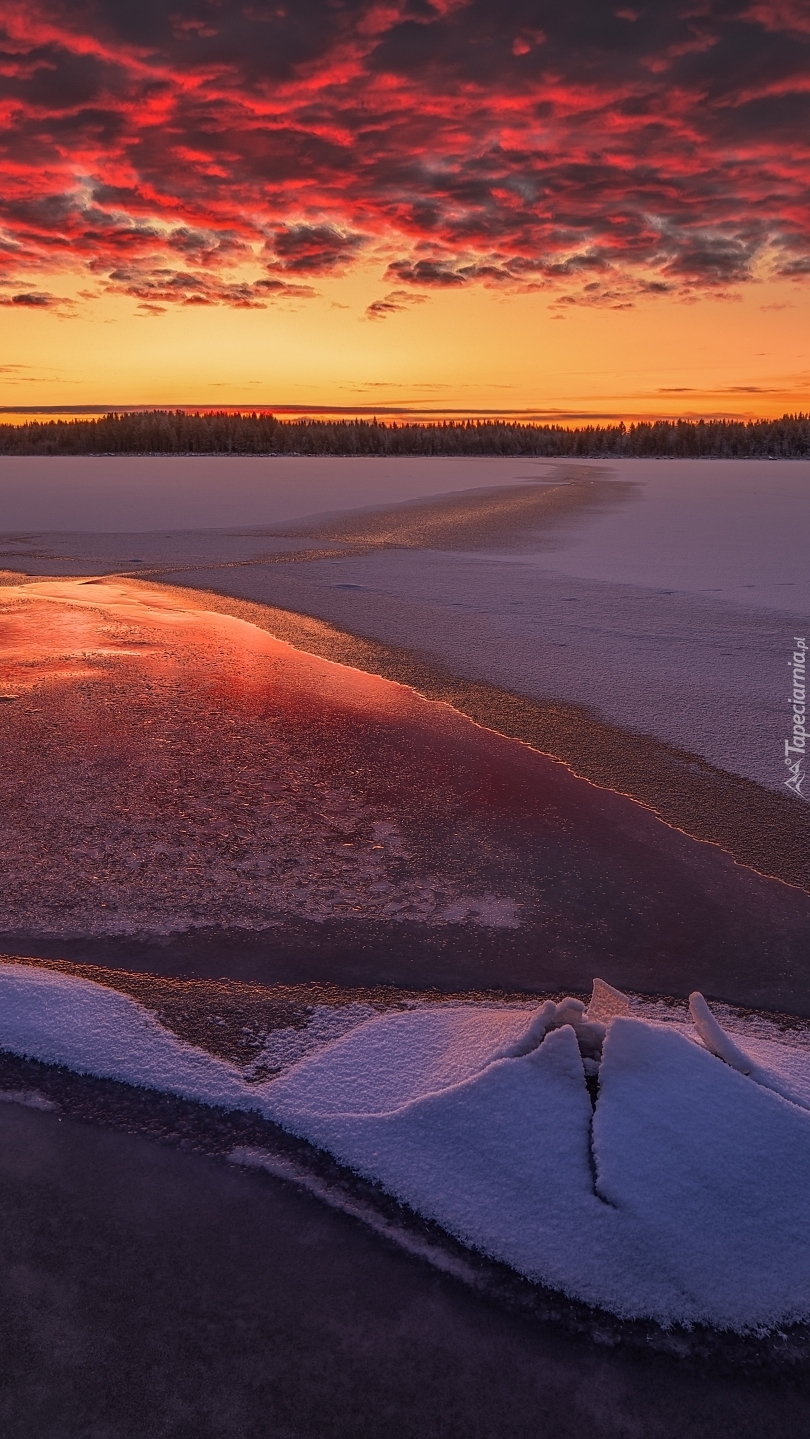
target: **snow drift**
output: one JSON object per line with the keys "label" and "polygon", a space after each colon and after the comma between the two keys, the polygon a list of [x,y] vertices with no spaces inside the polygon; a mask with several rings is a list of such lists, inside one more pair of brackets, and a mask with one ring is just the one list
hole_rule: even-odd
{"label": "snow drift", "polygon": [[[625,1317],[649,1317],[664,1324],[704,1322],[737,1330],[772,1327],[810,1315],[810,1051],[760,1038],[739,1048],[697,995],[691,1006],[700,1028],[635,1017],[625,997],[597,982],[589,1010],[577,1000],[523,1006],[431,1005],[359,1019],[353,1029],[293,1063],[277,1078],[252,1085],[241,1070],[173,1037],[142,1005],[89,981],[29,966],[4,964],[0,966],[0,1047],[33,1058],[227,1107],[254,1110],[330,1153],[469,1245],[543,1284]],[[599,1076],[595,1111],[586,1086],[586,1073]]]}

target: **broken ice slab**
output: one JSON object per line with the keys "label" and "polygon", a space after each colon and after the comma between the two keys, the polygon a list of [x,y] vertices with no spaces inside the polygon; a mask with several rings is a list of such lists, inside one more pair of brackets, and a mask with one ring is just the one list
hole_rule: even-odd
{"label": "broken ice slab", "polygon": [[587,1010],[587,1016],[589,1020],[605,1024],[619,1015],[628,1015],[631,1009],[629,998],[606,982],[598,978],[594,978],[592,988],[592,994]]}
{"label": "broken ice slab", "polygon": [[732,1041],[712,1013],[702,994],[696,991],[689,995],[689,1009],[692,1020],[704,1045],[711,1053],[742,1074],[749,1075],[756,1067],[752,1059]]}
{"label": "broken ice slab", "polygon": [[637,1233],[650,1239],[662,1274],[667,1274],[682,1288],[682,1318],[700,1317],[721,1327],[746,1328],[804,1317],[810,1305],[810,1115],[734,1070],[681,1033],[636,1019],[617,1017],[608,1031],[600,1074],[600,1091],[592,1125],[598,1192],[616,1207]]}

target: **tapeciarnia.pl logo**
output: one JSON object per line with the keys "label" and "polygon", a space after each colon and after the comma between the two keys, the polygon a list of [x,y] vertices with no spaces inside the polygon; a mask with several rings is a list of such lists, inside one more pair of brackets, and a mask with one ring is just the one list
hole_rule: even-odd
{"label": "tapeciarnia.pl logo", "polygon": [[788,769],[788,776],[784,782],[788,788],[804,799],[802,787],[806,777],[805,764],[807,732],[805,727],[806,711],[806,663],[807,643],[805,637],[794,637],[794,650],[791,658],[788,662],[792,670],[792,741],[785,739],[785,764]]}

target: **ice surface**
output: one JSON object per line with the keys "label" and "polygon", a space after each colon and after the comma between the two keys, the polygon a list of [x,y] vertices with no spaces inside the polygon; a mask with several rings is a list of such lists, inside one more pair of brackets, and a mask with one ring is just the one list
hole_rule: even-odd
{"label": "ice surface", "polygon": [[[334,918],[517,929],[521,916],[510,863],[501,866],[506,893],[494,893],[487,831],[472,843],[437,795],[446,782],[446,805],[470,810],[469,782],[446,766],[432,787],[436,840],[428,858],[426,811],[419,792],[430,745],[440,744],[443,757],[460,742],[481,741],[468,721],[381,677],[302,652],[240,618],[187,607],[177,592],[117,581],[42,580],[0,591],[0,689],[23,699],[8,715],[0,769],[0,852],[3,856],[0,928],[11,933],[165,934],[202,926],[261,930],[291,916],[325,924]],[[386,725],[402,762],[379,759],[376,724]]]}
{"label": "ice surface", "polygon": [[[354,633],[431,656],[453,673],[542,700],[555,699],[588,707],[610,722],[702,756],[722,768],[776,789],[783,785],[788,663],[795,634],[806,634],[808,619],[800,587],[742,589],[739,593],[667,589],[660,585],[579,578],[545,567],[549,554],[515,554],[507,561],[492,555],[395,550],[351,558],[315,560],[306,565],[195,572],[183,581],[313,615]],[[764,601],[781,595],[782,611]]]}
{"label": "ice surface", "polygon": [[781,462],[725,460],[611,460],[588,462],[593,474],[636,483],[638,497],[625,506],[593,509],[565,534],[553,550],[537,548],[537,560],[545,569],[591,581],[696,594],[722,595],[724,602],[779,610],[794,609],[810,614],[810,583],[803,532],[810,517],[810,461]]}
{"label": "ice surface", "polygon": [[[777,791],[783,789],[785,727],[788,715],[787,660],[794,634],[805,634],[810,612],[810,578],[804,542],[810,517],[810,461],[587,461],[590,474],[622,485],[623,501],[573,511],[564,522],[528,532],[508,554],[481,547],[475,554],[401,549],[287,565],[259,563],[262,554],[287,542],[234,529],[303,519],[309,515],[533,480],[568,480],[582,465],[529,460],[216,458],[4,458],[0,462],[6,529],[29,531],[6,564],[44,571],[130,569],[136,563],[181,564],[183,583],[302,612],[388,644],[424,652],[460,677],[480,679],[531,697],[584,705],[624,728],[658,738]],[[188,531],[189,523],[225,529]]]}
{"label": "ice surface", "polygon": [[[805,634],[810,612],[810,577],[803,540],[810,519],[810,463],[738,461],[588,461],[594,475],[635,485],[633,501],[579,511],[549,532],[528,533],[510,554],[482,549],[472,554],[397,549],[353,558],[316,560],[304,566],[201,573],[190,581],[302,611],[363,635],[430,654],[455,673],[541,699],[560,699],[595,709],[613,723],[701,755],[720,767],[776,790],[783,788],[785,727],[789,713],[786,664],[795,634]],[[548,465],[545,474],[565,478],[571,466]]]}
{"label": "ice surface", "polygon": [[132,456],[32,457],[2,456],[0,462],[4,530],[11,532],[78,532],[105,535],[129,533],[145,540],[152,554],[151,532],[167,529],[188,531],[192,549],[200,542],[190,526],[200,530],[223,527],[274,525],[305,516],[403,502],[420,497],[545,477],[548,464],[530,459],[325,457],[197,456],[144,457]]}
{"label": "ice surface", "polygon": [[[625,1317],[650,1317],[666,1324],[704,1322],[741,1331],[810,1317],[810,1113],[707,1052],[692,1026],[619,1016],[607,1021],[595,1113],[585,1085],[581,1050],[590,1024],[579,1000],[537,1005],[427,1004],[366,1019],[352,1013],[353,1029],[292,1064],[276,1079],[249,1085],[243,1072],[173,1037],[138,1003],[86,980],[25,965],[0,966],[0,1047],[41,1060],[230,1108],[253,1108],[320,1147],[471,1246],[532,1279]],[[757,1038],[746,1043],[759,1069],[802,1098],[810,1091],[809,1048]]]}

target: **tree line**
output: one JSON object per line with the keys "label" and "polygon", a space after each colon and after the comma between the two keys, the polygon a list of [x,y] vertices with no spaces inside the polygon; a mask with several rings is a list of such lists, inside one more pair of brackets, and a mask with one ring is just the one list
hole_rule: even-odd
{"label": "tree line", "polygon": [[810,456],[810,415],[799,413],[772,420],[703,420],[653,421],[572,427],[493,420],[450,421],[423,423],[317,419],[281,420],[270,414],[197,413],[157,410],[135,413],[111,413],[96,419],[53,420],[0,425],[0,455],[196,455],[473,456],[739,458],[780,458]]}

